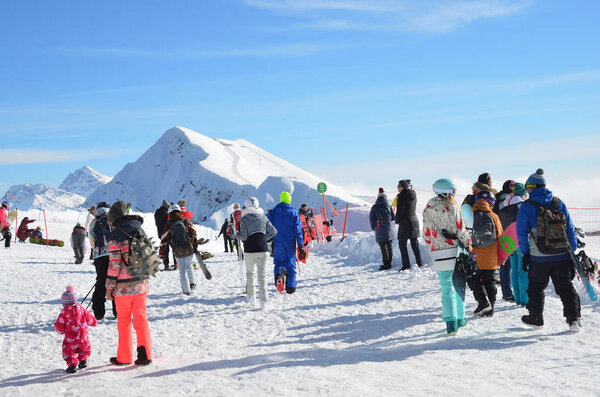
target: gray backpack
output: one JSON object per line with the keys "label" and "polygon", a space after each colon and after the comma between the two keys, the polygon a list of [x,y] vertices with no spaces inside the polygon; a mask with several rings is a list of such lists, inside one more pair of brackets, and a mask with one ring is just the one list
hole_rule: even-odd
{"label": "gray backpack", "polygon": [[476,248],[481,248],[489,246],[495,243],[497,239],[496,236],[496,229],[494,221],[491,215],[483,211],[475,211],[473,214],[473,229],[471,237],[472,246]]}
{"label": "gray backpack", "polygon": [[158,272],[159,266],[162,262],[159,257],[158,250],[154,247],[152,239],[142,234],[137,230],[132,236],[120,229],[118,229],[129,237],[129,244],[128,261],[125,260],[121,252],[122,259],[126,264],[128,274],[132,277],[142,279],[147,279],[151,276],[154,276]]}

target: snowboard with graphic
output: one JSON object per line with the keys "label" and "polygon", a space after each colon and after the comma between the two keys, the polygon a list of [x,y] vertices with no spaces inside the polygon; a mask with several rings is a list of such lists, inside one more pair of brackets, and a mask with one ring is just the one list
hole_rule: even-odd
{"label": "snowboard with graphic", "polygon": [[297,258],[300,262],[305,264],[308,257],[310,246],[309,248],[309,244],[312,240],[311,236],[311,232],[308,226],[306,218],[304,215],[299,215],[301,221],[303,234],[303,241],[304,255],[302,255],[300,251],[300,247],[297,248]]}
{"label": "snowboard with graphic", "polygon": [[196,260],[202,271],[206,279],[210,280],[213,277],[207,268],[206,265],[203,260],[202,257],[201,253],[199,251],[195,251],[194,255],[195,255]]}
{"label": "snowboard with graphic", "polygon": [[[453,285],[458,294],[460,298],[463,302],[465,301],[466,285],[466,279],[462,277],[459,273],[455,272],[454,271],[452,279]],[[467,204],[461,206],[462,220],[469,233],[472,231],[473,221],[473,212],[472,207]],[[470,255],[467,249],[460,243],[456,253],[458,259],[461,254]]]}
{"label": "snowboard with graphic", "polygon": [[569,249],[570,257],[573,263],[578,274],[580,279],[584,285],[585,288],[588,295],[593,302],[597,302],[597,295],[590,282],[582,264],[580,260],[580,255],[576,255],[573,251]]}
{"label": "snowboard with graphic", "polygon": [[499,240],[498,249],[498,265],[502,264],[511,254],[515,252],[518,247],[518,240],[516,230],[516,222],[513,222],[507,227]]}

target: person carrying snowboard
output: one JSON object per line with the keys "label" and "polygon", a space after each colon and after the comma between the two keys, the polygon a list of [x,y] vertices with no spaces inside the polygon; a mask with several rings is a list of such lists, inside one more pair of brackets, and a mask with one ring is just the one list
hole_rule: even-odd
{"label": "person carrying snowboard", "polygon": [[456,335],[459,329],[467,324],[465,313],[464,302],[457,292],[452,281],[456,261],[457,251],[459,243],[471,252],[470,237],[463,221],[462,214],[455,200],[456,187],[450,179],[444,178],[436,181],[433,185],[433,189],[436,196],[429,200],[423,212],[423,234],[425,242],[431,246],[432,267],[437,273],[441,288],[442,318],[446,323],[448,335]]}
{"label": "person carrying snowboard", "polygon": [[295,293],[297,282],[296,270],[297,254],[302,256],[306,254],[303,247],[303,234],[301,222],[298,213],[295,208],[291,205],[292,197],[289,192],[283,191],[280,195],[280,201],[267,216],[269,220],[278,232],[274,238],[274,269],[275,283],[279,292],[282,293],[285,286],[285,291],[289,294]]}
{"label": "person carrying snowboard", "polygon": [[259,206],[258,198],[252,197],[245,201],[245,208],[242,212],[239,235],[244,244],[244,248],[246,269],[246,290],[248,302],[253,306],[255,305],[255,268],[258,278],[260,306],[264,311],[268,296],[266,273],[266,267],[269,256],[269,249],[267,240],[273,238],[278,232],[265,215],[263,210]]}
{"label": "person carrying snowboard", "polygon": [[543,169],[538,169],[535,173],[529,176],[525,185],[530,198],[521,204],[517,217],[517,235],[520,249],[522,253],[523,270],[529,272],[529,286],[527,292],[530,299],[526,306],[530,314],[522,316],[522,322],[530,326],[539,327],[544,326],[543,315],[545,299],[544,291],[551,278],[556,292],[561,299],[563,306],[563,312],[570,330],[577,333],[581,327],[580,299],[572,283],[575,273],[574,267],[568,250],[575,250],[577,246],[577,236],[569,213],[565,204],[547,188]]}
{"label": "person carrying snowboard", "polygon": [[174,204],[169,207],[169,219],[165,227],[165,230],[161,237],[161,249],[167,245],[171,245],[178,267],[182,292],[184,295],[189,296],[196,289],[196,282],[194,269],[192,265],[195,251],[197,250],[198,242],[195,229],[190,221],[182,215],[180,205]]}
{"label": "person carrying snowboard", "polygon": [[117,311],[118,344],[117,355],[109,360],[113,365],[127,365],[133,361],[131,323],[136,332],[137,346],[137,354],[136,365],[149,365],[152,361],[152,353],[151,338],[146,309],[146,300],[149,289],[148,274],[140,277],[132,277],[128,271],[131,237],[138,233],[145,237],[145,233],[141,226],[144,220],[141,216],[128,214],[130,205],[121,200],[112,205],[108,214],[108,220],[114,229],[109,234],[110,262],[106,283],[106,298],[116,303]]}
{"label": "person carrying snowboard", "polygon": [[77,368],[82,369],[87,367],[87,361],[91,353],[91,346],[87,326],[95,327],[98,321],[85,309],[77,301],[77,296],[73,286],[69,284],[61,297],[61,301],[63,307],[58,318],[54,324],[56,331],[60,334],[64,334],[64,338],[62,344],[62,357],[66,361],[68,366],[66,370],[67,373],[75,373]]}
{"label": "person carrying snowboard", "polygon": [[394,233],[394,229],[392,221],[394,218],[394,210],[388,202],[386,193],[381,186],[378,191],[378,195],[375,203],[371,208],[369,215],[369,219],[371,228],[375,233],[375,239],[380,248],[382,256],[382,264],[379,268],[379,270],[388,270],[392,268],[393,251],[392,244]]}
{"label": "person carrying snowboard", "polygon": [[9,206],[8,202],[4,201],[1,205],[0,210],[0,231],[2,235],[5,242],[5,248],[9,248],[12,237],[10,230],[10,224],[8,218]]}
{"label": "person carrying snowboard", "polygon": [[494,274],[499,267],[498,258],[498,242],[504,231],[498,217],[492,210],[495,204],[495,196],[491,191],[483,190],[477,193],[473,207],[473,229],[471,237],[471,243],[476,256],[476,262],[479,269],[476,276],[469,280],[469,286],[473,292],[474,298],[479,303],[473,314],[481,316],[489,317],[493,316],[497,292]]}
{"label": "person carrying snowboard", "polygon": [[401,252],[402,264],[400,271],[410,269],[407,242],[410,241],[411,247],[415,258],[416,264],[421,268],[422,262],[418,242],[418,238],[420,234],[419,222],[416,213],[417,198],[416,193],[412,188],[410,179],[403,179],[398,182],[398,193],[392,204],[396,209],[395,222],[398,226],[398,230],[397,234],[399,247]]}
{"label": "person carrying snowboard", "polygon": [[[106,291],[106,283],[109,264],[109,235],[112,230],[107,217],[109,207],[106,202],[100,202],[97,206],[95,214],[95,219],[91,224],[91,229],[89,229],[89,235],[93,242],[93,263],[96,270],[96,280],[94,292],[92,296],[92,310],[97,320],[102,320],[105,315]],[[116,309],[114,301],[112,303],[112,310],[114,317],[117,317]]]}
{"label": "person carrying snowboard", "polygon": [[80,264],[83,262],[84,256],[86,252],[86,243],[87,233],[84,227],[77,223],[72,232],[70,240],[74,253],[76,259],[74,264]]}

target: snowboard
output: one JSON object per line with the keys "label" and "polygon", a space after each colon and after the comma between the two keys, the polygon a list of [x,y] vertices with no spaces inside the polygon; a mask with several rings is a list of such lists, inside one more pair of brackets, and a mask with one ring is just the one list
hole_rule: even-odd
{"label": "snowboard", "polygon": [[299,215],[301,222],[303,234],[303,247],[305,251],[305,255],[301,258],[299,247],[297,249],[297,260],[305,264],[308,257],[309,249],[308,244],[312,241],[310,229],[309,229],[305,215]]}
{"label": "snowboard", "polygon": [[9,223],[11,223],[15,221],[17,217],[17,210],[11,210],[10,212],[9,210],[8,219]]}
{"label": "snowboard", "polygon": [[518,247],[518,241],[516,231],[516,222],[512,222],[505,230],[499,241],[498,248],[498,265],[502,264],[511,254],[515,252]]}
{"label": "snowboard", "polygon": [[584,285],[585,288],[588,295],[593,302],[597,302],[597,295],[590,282],[587,275],[584,270],[582,264],[577,256],[573,251],[569,249],[569,254],[572,261],[578,274],[580,279]]}
{"label": "snowboard", "polygon": [[[454,287],[458,294],[460,298],[463,302],[465,301],[466,285],[467,284],[466,279],[456,272],[453,272],[452,282]],[[462,218],[466,228],[470,231],[472,230],[473,222],[473,214],[472,207],[466,204],[461,207]],[[467,249],[463,245],[459,243],[456,256],[458,258],[462,254],[470,255]]]}
{"label": "snowboard", "polygon": [[194,254],[196,259],[206,279],[209,280],[213,277],[207,268],[202,258],[202,256],[200,252],[196,250]]}

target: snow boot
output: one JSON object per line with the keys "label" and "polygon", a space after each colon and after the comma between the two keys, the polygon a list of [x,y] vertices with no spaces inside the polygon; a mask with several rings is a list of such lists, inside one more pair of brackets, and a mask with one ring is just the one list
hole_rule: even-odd
{"label": "snow boot", "polygon": [[75,373],[77,371],[77,367],[74,365],[70,366],[65,370],[65,372],[70,373]]}
{"label": "snow boot", "polygon": [[119,366],[129,365],[131,363],[123,363],[118,361],[116,357],[111,357],[109,361],[110,361],[110,363],[114,365]]}
{"label": "snow boot", "polygon": [[281,269],[280,273],[275,277],[275,281],[276,287],[278,292],[282,294],[285,290],[285,277],[286,273],[285,269]]}
{"label": "snow boot", "polygon": [[522,322],[529,326],[536,328],[539,328],[543,326],[543,319],[541,315],[540,316],[536,316],[529,314],[530,315],[525,315],[521,317]]}
{"label": "snow boot", "polygon": [[134,362],[135,365],[139,365],[139,366],[152,364],[151,363],[153,362],[149,359],[148,359],[146,351],[145,346],[141,346],[137,347],[137,353],[138,357]]}
{"label": "snow boot", "polygon": [[448,336],[456,336],[458,331],[458,322],[456,321],[446,321],[447,330]]}
{"label": "snow boot", "polygon": [[387,270],[391,269],[391,264],[384,264],[379,267],[379,270]]}
{"label": "snow boot", "polygon": [[196,284],[192,284],[194,283],[190,284],[190,290],[193,292],[196,288]]}
{"label": "snow boot", "polygon": [[83,369],[87,367],[87,361],[85,360],[83,360],[79,362],[78,367],[79,369]]}
{"label": "snow boot", "polygon": [[466,318],[461,319],[457,320],[458,326],[459,329],[465,327],[467,324],[468,323]]}
{"label": "snow boot", "polygon": [[579,318],[568,318],[567,321],[569,328],[571,332],[579,332],[581,329],[581,323]]}
{"label": "snow boot", "polygon": [[492,305],[486,300],[487,301],[480,301],[477,307],[473,313],[474,314],[480,316],[482,316],[493,309]]}

